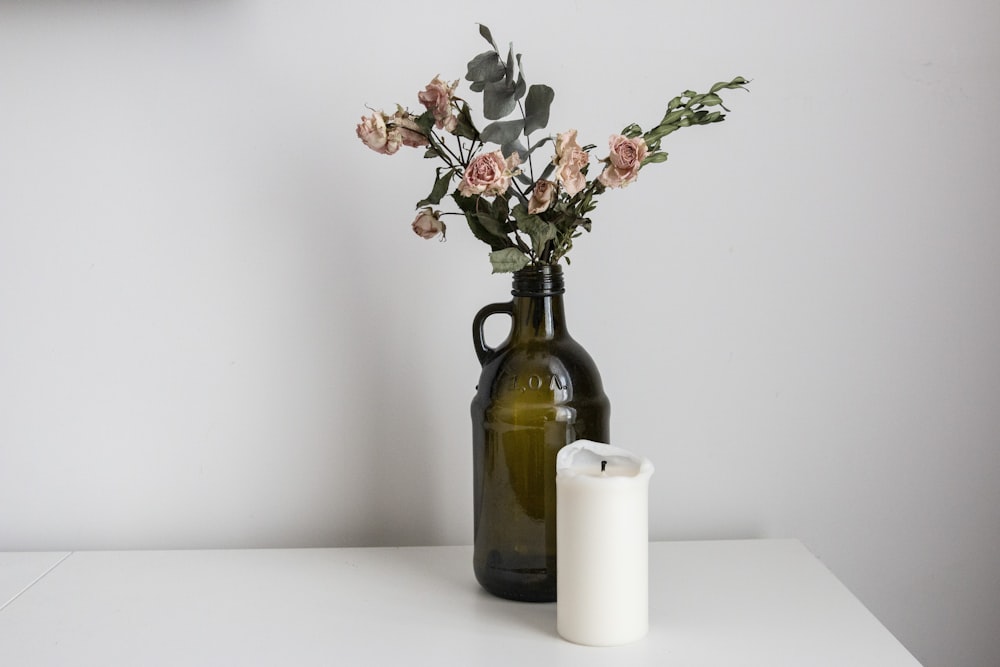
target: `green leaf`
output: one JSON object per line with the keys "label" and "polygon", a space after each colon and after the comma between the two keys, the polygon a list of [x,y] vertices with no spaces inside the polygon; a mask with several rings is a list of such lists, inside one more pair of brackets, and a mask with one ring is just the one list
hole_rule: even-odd
{"label": "green leaf", "polygon": [[509,205],[507,199],[501,196],[495,198],[490,206],[490,212],[491,216],[502,223],[504,235],[514,230],[510,226],[508,221],[509,211]]}
{"label": "green leaf", "polygon": [[474,124],[468,104],[461,102],[459,106],[459,112],[457,116],[457,122],[454,134],[474,141],[479,139],[479,133]]}
{"label": "green leaf", "polygon": [[679,129],[680,125],[676,124],[672,124],[670,125],[661,125],[651,130],[644,135],[644,139],[648,145],[658,141],[669,134]]}
{"label": "green leaf", "polygon": [[533,250],[536,254],[540,254],[547,242],[553,240],[557,237],[557,230],[555,226],[543,220],[537,215],[528,214],[526,210],[523,206],[519,205],[514,208],[513,213],[517,222],[518,229],[528,234],[532,241]]}
{"label": "green leaf", "polygon": [[482,37],[487,41],[493,46],[494,50],[498,50],[489,28],[483,24],[479,24],[479,31]]}
{"label": "green leaf", "polygon": [[484,226],[479,218],[478,211],[482,210],[488,219],[490,209],[488,201],[481,197],[463,197],[457,190],[452,193],[452,198],[463,212],[469,227],[474,236],[481,241],[486,242],[494,251],[513,246],[512,242],[506,235],[493,233]]}
{"label": "green leaf", "polygon": [[504,79],[506,68],[495,51],[487,51],[476,56],[467,64],[467,73],[465,78],[470,81],[478,83],[486,82],[486,83],[498,81]]}
{"label": "green leaf", "polygon": [[512,273],[522,269],[528,265],[530,260],[523,252],[516,248],[512,247],[491,252],[489,258],[493,269],[493,273]]}
{"label": "green leaf", "polygon": [[499,238],[506,238],[506,220],[500,220],[495,218],[492,214],[485,212],[476,213],[477,220],[490,235]]}
{"label": "green leaf", "polygon": [[672,124],[684,116],[689,114],[692,112],[686,108],[676,109],[676,110],[669,111],[665,115],[660,124],[661,125],[667,125]]}
{"label": "green leaf", "polygon": [[626,127],[622,129],[621,135],[630,138],[634,138],[642,134],[641,127],[637,124],[633,123]]}
{"label": "green leaf", "polygon": [[653,164],[665,162],[668,158],[668,154],[665,152],[655,152],[649,154],[643,161],[641,166],[644,166],[648,164]]}
{"label": "green leaf", "polygon": [[551,87],[541,84],[533,84],[528,90],[525,102],[525,110],[524,131],[526,135],[536,130],[544,128],[548,123],[551,104],[554,98],[554,91]]}
{"label": "green leaf", "polygon": [[711,106],[718,105],[722,103],[722,99],[718,95],[712,94],[707,94],[700,97],[699,103],[705,106]]}
{"label": "green leaf", "polygon": [[416,208],[420,208],[429,205],[438,205],[446,193],[454,172],[449,168],[437,168],[437,176],[431,192],[427,198],[417,203]]}
{"label": "green leaf", "polygon": [[749,81],[742,77],[736,77],[729,82],[719,82],[713,85],[710,90],[710,94],[714,94],[720,90],[727,89],[732,89],[743,88],[745,84],[749,83]]}
{"label": "green leaf", "polygon": [[513,246],[512,242],[507,235],[514,230],[508,220],[508,205],[506,199],[502,197],[497,197],[493,201],[481,196],[464,197],[457,190],[452,193],[452,197],[462,210],[466,217],[476,237],[490,244],[495,249]]}
{"label": "green leaf", "polygon": [[509,115],[516,106],[515,85],[504,80],[493,82],[488,82],[483,92],[484,107],[483,112],[484,117],[489,120],[499,120]]}
{"label": "green leaf", "polygon": [[427,109],[424,113],[417,117],[415,121],[418,126],[425,135],[430,134],[435,123],[435,119],[432,111]]}
{"label": "green leaf", "polygon": [[514,246],[509,239],[497,237],[493,235],[484,228],[474,214],[466,214],[466,220],[471,231],[477,239],[486,243],[494,250],[498,250]]}
{"label": "green leaf", "polygon": [[524,121],[520,119],[513,119],[515,120],[493,122],[485,127],[481,133],[481,137],[482,141],[503,145],[515,141],[521,133],[524,126]]}

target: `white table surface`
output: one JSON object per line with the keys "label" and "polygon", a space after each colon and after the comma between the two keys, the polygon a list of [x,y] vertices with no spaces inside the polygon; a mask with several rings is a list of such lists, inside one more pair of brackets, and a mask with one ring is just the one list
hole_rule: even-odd
{"label": "white table surface", "polygon": [[650,634],[642,641],[622,647],[594,648],[571,645],[556,634],[556,604],[517,603],[494,598],[479,589],[472,574],[471,547],[439,547],[41,553],[2,553],[0,561],[0,665],[374,665],[631,666],[895,667],[920,665],[880,623],[798,540],[746,540],[738,541],[662,542],[650,544]]}

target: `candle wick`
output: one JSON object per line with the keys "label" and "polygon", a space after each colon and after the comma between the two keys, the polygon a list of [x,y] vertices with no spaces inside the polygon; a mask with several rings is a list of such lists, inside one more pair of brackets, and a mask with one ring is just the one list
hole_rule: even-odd
{"label": "candle wick", "polygon": [[606,460],[602,460],[601,465],[601,472],[606,472],[607,462]]}

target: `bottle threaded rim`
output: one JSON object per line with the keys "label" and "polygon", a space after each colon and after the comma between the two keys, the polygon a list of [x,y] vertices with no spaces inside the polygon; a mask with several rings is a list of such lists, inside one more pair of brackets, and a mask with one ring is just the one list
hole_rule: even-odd
{"label": "bottle threaded rim", "polygon": [[562,267],[558,265],[539,265],[526,267],[514,273],[512,292],[512,296],[530,297],[551,296],[561,294],[565,292]]}

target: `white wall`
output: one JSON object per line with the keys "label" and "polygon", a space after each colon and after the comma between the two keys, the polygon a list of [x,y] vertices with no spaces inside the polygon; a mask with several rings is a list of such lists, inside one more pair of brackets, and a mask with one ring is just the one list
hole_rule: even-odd
{"label": "white wall", "polygon": [[567,304],[571,330],[599,362],[613,404],[613,439],[654,459],[652,539],[798,536],[929,667],[969,667],[1000,662],[1000,484],[1000,187],[998,4],[984,1],[606,3],[516,1],[473,12],[463,2],[370,4],[343,19],[336,3],[255,1],[5,2],[0,12],[0,549],[64,549],[469,543],[471,536],[471,469],[468,405],[479,374],[468,326],[479,306],[508,298],[509,277],[490,275],[485,250],[454,217],[447,243],[422,242],[408,230],[413,204],[429,191],[434,165],[411,153],[388,158],[366,151],[353,132],[366,106],[416,105],[415,93],[436,74],[460,79],[467,59],[484,48],[473,24],[481,20],[522,52],[528,78],[556,88],[551,129],[576,128],[595,144],[633,120],[650,126],[673,94],[737,75],[753,78],[752,93],[730,92],[727,123],[680,132],[669,139],[670,162],[645,170],[636,185],[603,197],[592,232],[572,251]]}

